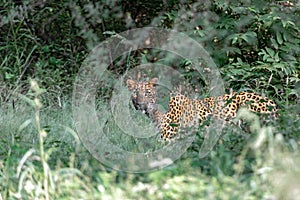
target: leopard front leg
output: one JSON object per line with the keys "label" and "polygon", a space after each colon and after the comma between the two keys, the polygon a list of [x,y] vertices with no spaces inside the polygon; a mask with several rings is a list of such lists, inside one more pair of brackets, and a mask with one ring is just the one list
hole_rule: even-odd
{"label": "leopard front leg", "polygon": [[171,113],[166,113],[161,119],[159,123],[159,127],[161,134],[161,138],[166,141],[167,140],[169,140],[175,137],[177,134],[180,128],[180,123],[172,118]]}

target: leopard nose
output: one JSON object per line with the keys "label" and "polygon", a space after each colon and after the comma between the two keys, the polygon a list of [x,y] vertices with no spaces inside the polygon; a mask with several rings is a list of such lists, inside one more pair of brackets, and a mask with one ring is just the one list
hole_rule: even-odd
{"label": "leopard nose", "polygon": [[145,100],[144,96],[142,95],[138,95],[137,98],[138,102],[139,102],[143,103]]}

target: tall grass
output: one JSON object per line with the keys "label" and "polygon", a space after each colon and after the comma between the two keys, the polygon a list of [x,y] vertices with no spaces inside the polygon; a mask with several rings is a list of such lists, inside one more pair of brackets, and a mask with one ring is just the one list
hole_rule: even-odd
{"label": "tall grass", "polygon": [[[3,107],[0,123],[1,127],[0,154],[0,194],[2,199],[284,199],[296,199],[299,195],[299,182],[300,178],[299,167],[299,138],[288,138],[285,133],[279,132],[280,128],[262,127],[257,126],[247,139],[234,131],[226,135],[205,158],[199,159],[198,154],[199,149],[193,147],[201,145],[204,140],[200,136],[195,140],[193,146],[178,160],[172,165],[161,170],[143,174],[130,174],[114,171],[98,162],[86,151],[76,135],[72,122],[70,106],[54,109],[43,108],[40,100],[42,95],[47,95],[38,86],[35,81],[32,81],[30,93],[19,100],[14,111],[11,107]],[[114,143],[121,143],[124,148],[133,149],[134,141],[125,140],[121,137],[113,137]],[[290,132],[297,136],[297,124],[289,127]],[[288,113],[283,113],[284,117],[289,117]],[[284,125],[275,123],[275,127]],[[283,123],[286,121],[282,120],[276,123]],[[244,116],[250,115],[244,112]]]}

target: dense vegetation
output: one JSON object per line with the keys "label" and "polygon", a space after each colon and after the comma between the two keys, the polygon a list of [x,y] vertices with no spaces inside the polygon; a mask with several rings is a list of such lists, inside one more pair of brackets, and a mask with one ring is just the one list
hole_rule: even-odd
{"label": "dense vegetation", "polygon": [[[300,79],[300,3],[296,1],[251,0],[217,1],[128,1],[40,1],[3,1],[0,6],[0,135],[0,199],[173,199],[297,199],[300,194],[300,161],[299,157],[300,133]],[[214,60],[225,83],[225,88],[228,93],[231,89],[238,91],[246,90],[264,94],[278,103],[280,116],[278,120],[265,126],[261,126],[251,120],[257,117],[246,113],[243,119],[256,128],[251,130],[251,134],[246,133],[233,125],[225,129],[222,137],[212,151],[205,158],[200,158],[198,153],[204,138],[202,133],[206,128],[201,128],[194,141],[183,156],[170,166],[150,173],[139,173],[135,174],[115,171],[99,162],[87,151],[78,137],[72,114],[72,96],[74,81],[84,60],[96,45],[120,32],[145,27],[167,28],[184,33],[201,44]],[[161,63],[170,66],[179,71],[195,90],[204,92],[203,96],[209,95],[208,83],[191,65],[191,60],[181,59],[171,62],[165,54],[147,49],[141,49],[129,53],[124,62],[115,61],[107,68],[112,77],[122,77],[128,70],[145,63]],[[126,149],[140,150],[137,141],[129,137],[125,138],[112,134],[112,141]],[[110,101],[114,81],[100,86],[97,97],[104,104]],[[107,131],[117,132],[113,124],[108,124]]]}

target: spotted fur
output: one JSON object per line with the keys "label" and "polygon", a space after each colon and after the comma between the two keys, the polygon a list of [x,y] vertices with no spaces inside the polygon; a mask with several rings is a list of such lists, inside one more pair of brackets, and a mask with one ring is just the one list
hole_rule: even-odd
{"label": "spotted fur", "polygon": [[257,94],[249,92],[244,92],[227,94],[216,97],[213,97],[201,99],[191,99],[179,93],[170,93],[169,111],[165,113],[161,113],[156,107],[157,98],[156,87],[159,79],[155,78],[148,82],[136,82],[133,80],[127,80],[127,85],[130,91],[132,91],[132,101],[136,108],[146,113],[152,120],[156,122],[161,133],[161,138],[165,140],[173,138],[178,132],[181,127],[192,127],[203,123],[210,115],[225,121],[230,121],[236,117],[237,112],[240,107],[247,107],[250,111],[258,113],[272,114],[277,113],[277,106],[272,100]]}

